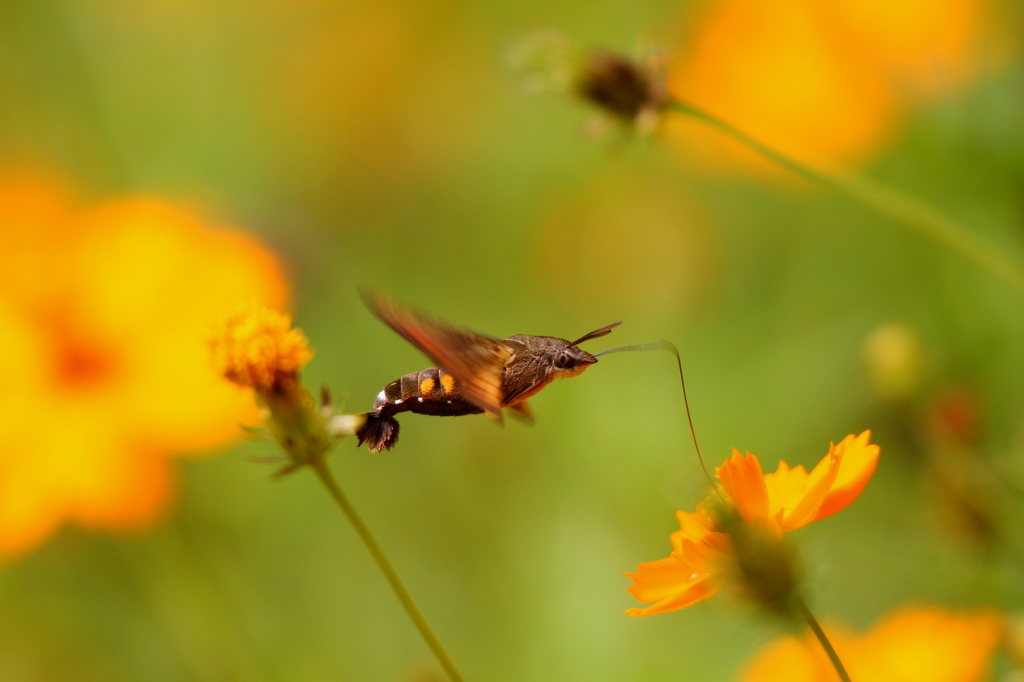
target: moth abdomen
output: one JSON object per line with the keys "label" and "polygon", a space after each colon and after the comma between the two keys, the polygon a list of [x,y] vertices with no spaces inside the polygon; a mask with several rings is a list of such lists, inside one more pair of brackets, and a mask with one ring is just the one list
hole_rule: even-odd
{"label": "moth abdomen", "polygon": [[374,404],[374,411],[368,414],[380,417],[387,417],[407,411],[436,416],[457,416],[479,413],[483,411],[465,399],[454,376],[442,369],[429,368],[418,372],[407,374],[385,386],[378,394]]}
{"label": "moth abdomen", "polygon": [[389,450],[397,443],[400,426],[397,420],[391,415],[382,414],[377,412],[366,413],[364,425],[356,431],[359,446],[366,442],[370,451],[375,453],[385,449]]}
{"label": "moth abdomen", "polygon": [[430,368],[415,375],[406,375],[416,377],[415,395],[410,394],[406,408],[415,413],[437,416],[457,416],[480,413],[484,410],[467,401],[463,396],[458,383],[454,377],[443,369]]}

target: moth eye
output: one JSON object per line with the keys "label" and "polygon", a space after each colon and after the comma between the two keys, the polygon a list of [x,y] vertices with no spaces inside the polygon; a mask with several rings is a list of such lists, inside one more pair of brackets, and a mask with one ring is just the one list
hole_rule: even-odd
{"label": "moth eye", "polygon": [[565,368],[569,367],[572,363],[572,357],[568,353],[562,352],[557,355],[554,360],[554,365],[558,368]]}

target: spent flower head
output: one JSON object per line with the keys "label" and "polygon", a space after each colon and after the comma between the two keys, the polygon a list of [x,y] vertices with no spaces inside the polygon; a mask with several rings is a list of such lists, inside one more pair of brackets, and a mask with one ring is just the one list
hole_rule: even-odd
{"label": "spent flower head", "polygon": [[635,581],[628,590],[640,601],[651,605],[626,611],[630,616],[644,616],[683,608],[714,595],[731,576],[758,602],[773,608],[784,608],[797,583],[793,554],[781,541],[784,534],[840,511],[857,498],[875,471],[880,447],[869,443],[870,430],[855,436],[851,434],[830,448],[829,452],[809,474],[802,466],[790,467],[782,460],[774,473],[764,474],[757,457],[750,453],[742,455],[736,450],[716,471],[720,487],[699,506],[696,513],[676,512],[681,528],[671,535],[672,552],[669,557],[640,565],[637,572],[626,574]]}
{"label": "spent flower head", "polygon": [[606,49],[595,49],[585,59],[576,82],[576,91],[581,98],[596,106],[611,118],[646,131],[653,130],[661,114],[671,101],[665,82],[664,75],[653,65],[638,62]]}

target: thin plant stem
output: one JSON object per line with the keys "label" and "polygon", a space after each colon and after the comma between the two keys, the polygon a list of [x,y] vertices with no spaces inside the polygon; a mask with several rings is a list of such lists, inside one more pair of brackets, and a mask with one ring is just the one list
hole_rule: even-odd
{"label": "thin plant stem", "polygon": [[851,682],[850,678],[831,643],[818,622],[810,611],[806,604],[800,596],[794,596],[794,604],[807,623],[825,651],[842,682]]}
{"label": "thin plant stem", "polygon": [[701,109],[675,100],[669,106],[670,110],[690,116],[710,125],[763,156],[800,176],[840,192],[883,215],[914,228],[920,233],[961,256],[1005,283],[1019,293],[1024,293],[1024,268],[1001,254],[976,236],[964,225],[916,197],[866,177],[846,177],[800,162],[765,144],[731,124]]}
{"label": "thin plant stem", "polygon": [[396,570],[380,545],[349,499],[342,490],[322,457],[311,459],[310,465],[344,513],[385,577],[410,618],[424,639],[451,682],[465,682],[452,659],[422,613],[412,596],[402,582]]}

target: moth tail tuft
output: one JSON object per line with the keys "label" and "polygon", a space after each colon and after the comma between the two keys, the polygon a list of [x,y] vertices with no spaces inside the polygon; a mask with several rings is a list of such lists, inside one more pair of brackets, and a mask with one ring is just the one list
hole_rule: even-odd
{"label": "moth tail tuft", "polygon": [[370,451],[376,453],[382,450],[391,450],[397,442],[400,428],[398,421],[393,416],[382,416],[367,412],[365,424],[356,432],[359,446],[366,442]]}

